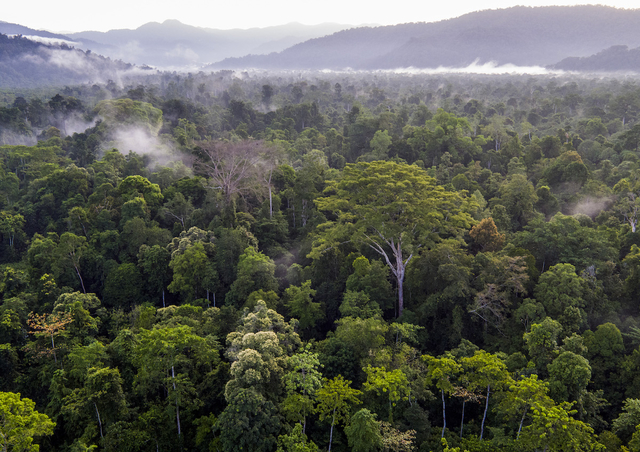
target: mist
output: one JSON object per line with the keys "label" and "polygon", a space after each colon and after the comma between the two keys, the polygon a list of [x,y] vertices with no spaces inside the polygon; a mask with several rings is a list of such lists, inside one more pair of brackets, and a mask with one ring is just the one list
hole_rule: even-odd
{"label": "mist", "polygon": [[120,127],[111,132],[111,141],[103,142],[102,149],[103,153],[114,148],[118,149],[124,156],[131,151],[141,155],[145,155],[151,158],[151,167],[166,166],[171,162],[182,161],[188,165],[184,160],[181,153],[170,140],[164,140],[160,137],[154,135],[144,128],[132,126],[130,127]]}
{"label": "mist", "polygon": [[609,208],[613,202],[613,199],[609,197],[596,198],[592,198],[588,197],[580,201],[571,207],[570,211],[572,215],[579,214],[584,214],[592,218],[596,217],[600,212]]}

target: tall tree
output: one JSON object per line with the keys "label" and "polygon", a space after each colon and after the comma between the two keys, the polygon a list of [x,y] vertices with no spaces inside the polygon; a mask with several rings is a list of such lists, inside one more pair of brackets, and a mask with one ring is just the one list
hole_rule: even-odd
{"label": "tall tree", "polygon": [[320,416],[320,420],[331,418],[331,425],[328,451],[331,452],[334,425],[347,420],[351,406],[361,403],[358,397],[361,392],[350,387],[351,381],[345,379],[340,375],[331,380],[324,379],[322,387],[317,391],[316,396],[318,403],[317,410]]}
{"label": "tall tree", "polygon": [[56,423],[51,421],[47,415],[39,413],[34,409],[35,403],[31,400],[27,398],[21,398],[19,394],[8,392],[0,392],[0,449],[4,452],[9,450],[13,452],[37,452],[39,448],[38,444],[33,444],[34,436],[47,436],[52,434]]}
{"label": "tall tree", "polygon": [[469,229],[473,220],[465,210],[466,202],[459,194],[446,191],[417,166],[391,162],[377,161],[346,166],[340,179],[325,190],[325,196],[316,200],[319,209],[333,213],[336,219],[320,226],[320,234],[315,242],[310,257],[318,257],[327,250],[349,240],[366,245],[382,256],[396,279],[398,293],[398,315],[402,315],[404,304],[403,286],[407,266],[420,248],[430,246],[444,236],[457,234],[463,229]]}

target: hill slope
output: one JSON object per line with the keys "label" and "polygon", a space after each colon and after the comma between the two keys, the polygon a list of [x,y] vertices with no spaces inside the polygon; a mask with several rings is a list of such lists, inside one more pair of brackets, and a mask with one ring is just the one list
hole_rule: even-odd
{"label": "hill slope", "polygon": [[252,53],[257,54],[281,51],[295,44],[314,38],[331,34],[352,26],[330,23],[310,26],[294,23],[278,26],[262,28],[223,30],[196,27],[184,24],[176,20],[168,20],[162,23],[150,22],[134,30],[126,29],[103,32],[87,31],[68,35],[82,47],[91,49],[105,55],[138,64],[147,64],[163,67],[174,67],[188,65],[206,64],[229,57],[237,57]]}
{"label": "hill slope", "polygon": [[499,64],[534,65],[550,65],[570,56],[587,56],[614,45],[640,46],[640,9],[627,10],[601,6],[549,7],[519,7],[482,11],[464,15],[454,19],[431,23],[416,23],[379,27],[366,27],[341,31],[330,36],[311,40],[294,46],[282,52],[265,56],[251,56],[225,60],[210,67],[218,68],[321,69],[338,69],[349,68],[359,69],[430,68],[444,66],[459,67],[468,65],[477,60],[481,63],[493,61]]}
{"label": "hill slope", "polygon": [[112,60],[88,51],[86,52],[64,45],[47,45],[18,36],[10,37],[0,33],[0,88],[22,88],[40,86],[63,85],[76,83],[99,82],[106,82],[110,80],[118,80],[123,74],[141,70],[129,64]]}
{"label": "hill slope", "polygon": [[573,71],[607,72],[628,71],[640,72],[640,47],[632,49],[624,45],[616,45],[588,57],[572,57],[566,58],[554,65],[549,68]]}

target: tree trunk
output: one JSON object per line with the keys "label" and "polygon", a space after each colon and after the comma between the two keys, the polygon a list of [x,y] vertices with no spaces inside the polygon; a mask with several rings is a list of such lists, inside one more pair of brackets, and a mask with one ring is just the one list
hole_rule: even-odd
{"label": "tree trunk", "polygon": [[519,439],[519,436],[521,432],[524,420],[525,420],[526,413],[528,412],[529,408],[529,406],[527,406],[524,411],[523,415],[520,422],[517,434],[517,439]]}
{"label": "tree trunk", "polygon": [[335,419],[335,413],[336,409],[334,408],[332,420],[330,432],[330,440],[329,444],[328,451],[329,452],[331,451],[332,439],[333,430]]}
{"label": "tree trunk", "polygon": [[162,302],[163,308],[166,307],[165,302],[165,291],[163,288],[162,293]]}
{"label": "tree trunk", "polygon": [[271,182],[273,169],[271,169],[269,173],[268,187],[269,191],[269,204],[270,208],[269,212],[270,216],[270,219],[272,219],[273,210],[272,197],[272,191]]}
{"label": "tree trunk", "polygon": [[94,400],[94,405],[96,412],[100,430],[100,434],[101,438],[105,438],[103,436],[103,432],[101,419],[99,413],[97,405]]}
{"label": "tree trunk", "polygon": [[444,433],[446,428],[446,410],[445,403],[444,390],[441,390],[442,401],[443,411],[443,427],[441,437],[442,438],[444,437]]}
{"label": "tree trunk", "polygon": [[466,400],[463,400],[462,414],[461,423],[460,434],[460,438],[464,437],[463,436],[463,432],[464,420],[465,410]]}
{"label": "tree trunk", "polygon": [[487,413],[488,411],[489,400],[490,392],[490,385],[488,385],[487,391],[487,395],[484,413],[482,422],[481,427],[481,431],[480,440],[484,439],[483,438],[484,427]]}
{"label": "tree trunk", "polygon": [[52,333],[51,335],[52,349],[54,356],[54,361],[57,365],[57,358],[56,354],[55,349],[54,337]]}
{"label": "tree trunk", "polygon": [[176,418],[177,422],[178,434],[179,436],[181,433],[181,428],[179,412],[178,399],[177,392],[176,392],[175,375],[174,366],[171,367],[173,383],[173,388],[176,393]]}
{"label": "tree trunk", "polygon": [[404,301],[403,286],[403,277],[402,279],[398,279],[398,317],[402,316],[403,310]]}
{"label": "tree trunk", "polygon": [[84,293],[86,294],[86,290],[84,285],[83,280],[79,271],[78,267],[74,265],[74,267],[80,280],[83,292]]}

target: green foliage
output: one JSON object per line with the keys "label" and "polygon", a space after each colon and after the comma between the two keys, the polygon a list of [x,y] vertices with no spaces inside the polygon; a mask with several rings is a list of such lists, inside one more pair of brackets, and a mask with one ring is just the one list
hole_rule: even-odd
{"label": "green foliage", "polygon": [[354,414],[345,428],[345,432],[348,439],[349,445],[354,452],[366,452],[378,450],[382,443],[382,436],[380,430],[380,425],[376,419],[376,415],[365,408],[363,408]]}
{"label": "green foliage", "polygon": [[278,286],[275,277],[275,265],[270,258],[252,247],[248,247],[240,257],[237,268],[237,277],[226,296],[225,301],[233,304],[237,306],[241,306],[252,292],[261,289],[267,291],[272,290],[276,290]]}
{"label": "green foliage", "polygon": [[297,424],[293,429],[289,435],[282,435],[278,437],[278,448],[275,452],[319,452],[319,448],[312,441],[308,441],[307,436],[303,433],[301,424]]}
{"label": "green foliage", "polygon": [[154,107],[150,104],[129,99],[119,99],[115,100],[105,100],[98,103],[95,108],[96,114],[101,117],[108,126],[113,128],[122,127],[138,127],[142,128],[148,132],[157,134],[162,126],[162,111]]}
{"label": "green foliage", "polygon": [[35,452],[39,450],[39,445],[33,443],[34,437],[43,436],[48,436],[53,434],[55,423],[50,420],[49,417],[36,411],[34,402],[27,398],[21,398],[19,394],[7,392],[0,392],[0,447],[4,450],[9,450],[17,452]]}
{"label": "green foliage", "polygon": [[311,281],[305,281],[301,287],[292,286],[286,289],[284,297],[286,305],[291,315],[299,320],[300,327],[304,330],[308,330],[314,327],[317,321],[322,319],[323,315],[321,304],[311,300],[317,292],[311,288]]}

